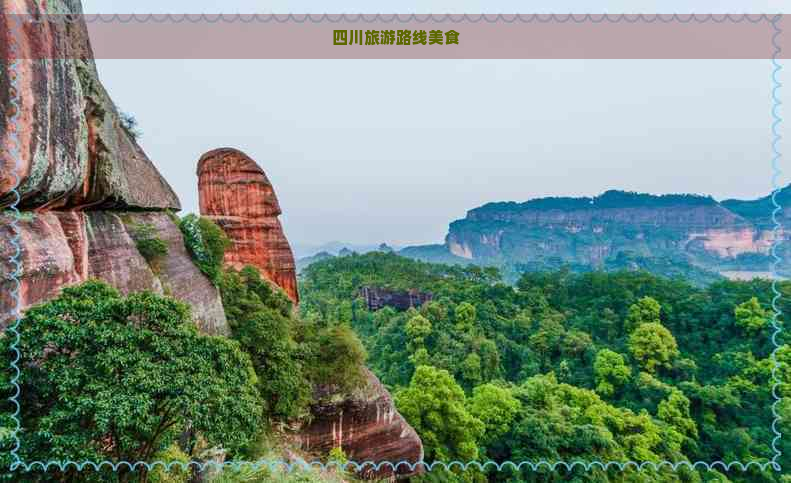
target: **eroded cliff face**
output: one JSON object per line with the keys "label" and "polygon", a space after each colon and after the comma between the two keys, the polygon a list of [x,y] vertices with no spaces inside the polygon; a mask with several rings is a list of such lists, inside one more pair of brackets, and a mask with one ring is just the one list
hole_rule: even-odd
{"label": "eroded cliff face", "polygon": [[[86,28],[84,22],[17,23],[14,16],[0,15],[0,106],[4,114],[0,127],[0,209],[10,205],[14,199],[10,189],[17,183],[21,207],[34,210],[103,208],[180,209],[178,198],[135,141],[125,130],[117,109],[98,79]],[[3,12],[11,14],[67,13],[82,14],[82,9],[78,0],[30,0],[24,1],[0,0]],[[12,47],[22,56],[27,52],[46,52],[47,60],[17,60],[12,73],[8,52]],[[12,128],[7,121],[14,114],[19,121]],[[20,157],[13,156],[17,147]],[[13,79],[16,89],[11,89]]]}
{"label": "eroded cliff face", "polygon": [[[770,250],[776,238],[771,228],[734,212],[710,198],[673,195],[662,197],[609,191],[600,197],[589,199],[575,198],[531,200],[525,203],[494,203],[469,211],[466,218],[451,223],[445,245],[449,253],[465,259],[486,263],[538,263],[550,261],[600,267],[621,253],[628,253],[641,257],[675,259],[712,271],[739,270],[768,270]],[[784,240],[786,234],[781,230],[778,235]],[[595,202],[603,198],[605,202],[598,206]],[[607,201],[608,195],[618,201]]]}
{"label": "eroded cliff face", "polygon": [[[423,460],[424,454],[421,440],[415,431],[396,410],[391,396],[374,375],[367,370],[368,387],[364,395],[344,398],[341,402],[317,404],[312,408],[313,418],[311,424],[302,430],[299,437],[299,443],[304,451],[328,453],[334,448],[341,447],[349,459],[359,463],[371,461],[377,464],[381,462],[389,462],[395,465],[400,462],[408,462],[414,465]],[[373,480],[394,477],[403,478],[423,472],[419,466],[414,472],[406,465],[402,464],[395,469],[389,465],[384,465],[377,471],[374,466],[368,466],[359,473],[360,477]]]}
{"label": "eroded cliff face", "polygon": [[[121,122],[121,116],[98,80],[84,23],[26,26],[14,38],[18,49],[44,50],[67,60],[20,60],[17,73],[11,73],[7,56],[11,35],[7,17],[0,16],[0,105],[5,115],[0,116],[0,331],[22,310],[56,296],[64,287],[92,279],[103,280],[125,294],[146,289],[184,301],[191,307],[193,319],[204,334],[230,334],[218,290],[195,266],[185,248],[182,234],[169,210],[180,208],[178,198]],[[207,153],[199,164],[201,211],[216,220],[228,233],[234,244],[227,254],[227,264],[239,268],[247,263],[259,267],[265,276],[284,289],[296,303],[298,299],[294,259],[278,218],[281,211],[271,184],[260,167],[238,150],[224,149]],[[335,440],[357,460],[422,460],[421,440],[395,410],[388,392],[373,378],[370,399],[349,398],[333,406],[315,407],[318,417],[310,427],[306,445],[312,449],[331,449]],[[29,0],[21,2],[0,0],[4,13],[81,13],[77,0]],[[167,255],[147,261],[136,247],[144,233],[153,233],[168,246]],[[333,417],[340,416],[335,437],[329,428]],[[18,197],[20,214],[6,210]],[[394,472],[386,468],[375,474],[389,477]],[[18,292],[19,304],[11,297],[12,292]],[[397,473],[408,474],[403,466]],[[19,88],[11,89],[12,80]]]}
{"label": "eroded cliff face", "polygon": [[[10,16],[0,16],[0,105],[5,115],[0,117],[0,210],[11,205],[18,196],[11,190],[18,185],[20,219],[9,211],[0,211],[0,326],[7,324],[16,308],[10,293],[15,286],[14,273],[18,275],[21,310],[56,296],[62,287],[94,278],[106,281],[124,293],[145,290],[171,295],[190,304],[199,327],[209,333],[226,333],[228,329],[218,291],[192,263],[184,247],[180,231],[164,210],[180,208],[178,198],[121,122],[121,116],[98,79],[84,22],[22,24],[19,29]],[[30,0],[22,2],[0,0],[3,12],[20,14],[53,13],[82,13],[77,0]],[[131,225],[148,224],[169,247],[168,254],[154,269],[138,252]],[[7,54],[12,47],[21,52],[48,52],[54,60],[16,60],[12,72]],[[11,243],[18,235],[21,266],[10,263],[17,248]]]}
{"label": "eroded cliff face", "polygon": [[[64,286],[77,284],[90,279],[104,280],[124,294],[145,290],[172,296],[190,304],[194,321],[203,332],[213,334],[228,334],[228,328],[218,291],[193,263],[185,248],[180,230],[165,212],[58,211],[23,212],[21,219],[17,220],[17,230],[12,226],[13,214],[7,213],[0,215],[0,266],[0,326],[9,321],[15,307],[11,298],[11,290],[17,284],[11,277],[14,267],[10,261],[15,250],[10,242],[16,230],[20,238],[20,257],[22,269],[18,277],[21,310],[56,296]],[[140,254],[135,243],[135,225],[148,224],[154,227],[158,237],[168,244],[168,254],[155,264],[150,264]]]}
{"label": "eroded cliff face", "polygon": [[226,265],[239,269],[246,265],[252,265],[258,268],[266,278],[283,289],[293,302],[298,303],[298,295],[294,257],[279,220],[281,210],[273,187],[263,170],[249,156],[238,150],[230,148],[222,148],[205,153],[198,162],[199,194],[201,215],[209,218],[222,227],[232,242],[232,247],[226,251],[225,258]]}

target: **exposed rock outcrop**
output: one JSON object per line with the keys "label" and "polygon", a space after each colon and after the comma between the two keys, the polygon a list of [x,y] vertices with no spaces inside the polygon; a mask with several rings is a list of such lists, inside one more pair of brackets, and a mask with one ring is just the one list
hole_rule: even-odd
{"label": "exposed rock outcrop", "polygon": [[238,150],[230,148],[222,148],[203,154],[198,163],[200,211],[202,215],[211,219],[224,229],[233,244],[225,253],[225,264],[238,269],[248,264],[257,267],[265,277],[283,289],[294,302],[299,302],[296,278],[296,267],[293,254],[278,217],[282,212],[272,185],[264,172],[249,156]]}
{"label": "exposed rock outcrop", "polygon": [[[17,200],[12,190],[18,184],[19,204],[22,214],[14,229],[12,212],[0,212],[0,327],[6,324],[15,306],[11,296],[16,268],[10,261],[17,248],[10,241],[18,235],[20,248],[19,295],[22,309],[56,296],[62,287],[94,278],[106,281],[124,293],[147,290],[168,294],[191,304],[196,322],[205,332],[224,333],[228,330],[218,291],[192,263],[184,247],[180,231],[164,210],[180,208],[177,196],[139,146],[98,79],[86,27],[83,21],[28,23],[18,24],[13,16],[0,17],[0,102],[4,115],[0,117],[0,210]],[[4,14],[82,14],[78,0],[32,0],[24,2],[0,0]],[[155,271],[139,253],[129,224],[148,223],[170,249]],[[11,71],[9,48],[19,53]],[[31,60],[27,58],[52,57],[44,60]],[[47,55],[24,55],[44,51]]]}
{"label": "exposed rock outcrop", "polygon": [[403,291],[391,290],[379,287],[364,287],[360,290],[360,294],[366,302],[369,311],[376,311],[386,307],[391,307],[397,310],[403,311],[412,308],[419,308],[426,303],[433,299],[433,294],[426,292],[422,292],[416,289],[412,289]]}
{"label": "exposed rock outcrop", "polygon": [[[179,208],[179,200],[134,139],[98,79],[84,23],[26,24],[18,35],[12,35],[7,16],[0,16],[0,107],[5,115],[0,116],[0,331],[8,325],[17,307],[22,310],[56,296],[62,288],[91,279],[104,280],[124,294],[147,289],[189,303],[195,322],[204,333],[229,334],[229,329],[217,288],[195,266],[185,248],[182,234],[168,210]],[[251,263],[298,302],[294,259],[278,218],[280,206],[265,173],[248,157],[237,150],[225,149],[207,153],[199,163],[201,211],[221,224],[235,244],[227,253],[227,264],[238,268]],[[334,448],[330,426],[339,415],[337,440],[355,460],[422,460],[421,439],[396,411],[387,392],[372,375],[370,398],[346,400],[338,405],[316,407],[318,417],[308,430],[306,445],[314,450]],[[0,0],[4,13],[82,13],[78,0],[24,1]],[[21,50],[51,52],[52,60],[19,60],[15,74],[10,72],[8,51],[12,44]],[[168,253],[144,257],[137,246],[151,235],[166,243]],[[16,202],[15,186],[19,195],[21,215],[3,209]],[[385,467],[378,472],[366,469],[366,476],[394,474]],[[397,474],[409,474],[408,468],[400,467]],[[19,305],[10,295],[18,291]]]}
{"label": "exposed rock outcrop", "polygon": [[[101,211],[78,212],[74,211],[46,211],[42,212],[25,212],[17,223],[20,240],[22,270],[19,275],[21,308],[23,309],[56,296],[62,287],[79,283],[91,278],[105,281],[125,294],[143,290],[169,295],[190,304],[194,321],[203,332],[214,334],[227,334],[229,330],[218,291],[193,263],[185,248],[180,230],[165,212],[136,212],[132,213]],[[14,268],[10,261],[15,248],[9,243],[0,243],[0,325],[9,319],[14,307],[10,292],[15,283],[11,276]],[[134,225],[148,224],[154,228],[158,237],[168,244],[168,253],[154,269],[143,257],[136,248]],[[6,241],[12,238],[12,215],[7,213],[0,216],[0,240]]]}
{"label": "exposed rock outcrop", "polygon": [[[382,479],[394,476],[400,478],[411,476],[422,472],[423,468],[419,466],[413,471],[405,463],[392,468],[400,462],[407,462],[414,465],[423,460],[424,454],[421,440],[415,431],[397,411],[390,395],[375,375],[367,371],[368,387],[363,396],[347,397],[336,403],[318,404],[312,408],[313,418],[311,424],[302,430],[299,437],[300,444],[305,451],[326,453],[334,448],[341,447],[349,459],[361,464],[370,460],[375,465],[368,465],[360,471],[359,476],[368,479]],[[393,466],[384,464],[376,471],[376,464],[390,462]]]}
{"label": "exposed rock outcrop", "polygon": [[[623,255],[646,260],[659,259],[710,272],[749,271],[760,274],[769,270],[771,260],[770,251],[776,237],[771,216],[773,208],[770,197],[749,201],[729,200],[720,203],[710,197],[691,195],[667,195],[659,196],[618,191],[609,191],[595,198],[540,198],[521,203],[509,202],[490,203],[469,211],[465,218],[451,223],[443,250],[436,247],[411,247],[404,255],[432,261],[450,257],[479,264],[515,265],[518,271],[525,269],[552,269],[564,264],[586,269],[601,269],[613,265]],[[791,187],[778,192],[777,200],[783,207],[791,201]],[[786,224],[788,210],[784,210],[776,216],[782,224]],[[788,236],[785,228],[777,233],[782,241]],[[779,269],[791,275],[791,268],[787,263]]]}
{"label": "exposed rock outcrop", "polygon": [[[10,205],[14,198],[10,191],[18,181],[22,207],[39,210],[83,208],[180,208],[178,198],[125,128],[118,110],[99,81],[84,22],[57,22],[23,23],[19,28],[14,16],[2,15],[0,19],[0,107],[3,113],[17,115],[16,130],[7,125],[8,116],[0,117],[0,208]],[[82,14],[78,0],[34,0],[23,2],[0,0],[3,12],[11,14],[66,13]],[[46,60],[17,59],[15,73],[9,68],[9,51],[13,47],[23,58],[25,52],[49,52]],[[13,156],[15,138],[20,157]],[[18,95],[16,104],[11,103],[14,92]],[[11,89],[13,74],[17,88]]]}

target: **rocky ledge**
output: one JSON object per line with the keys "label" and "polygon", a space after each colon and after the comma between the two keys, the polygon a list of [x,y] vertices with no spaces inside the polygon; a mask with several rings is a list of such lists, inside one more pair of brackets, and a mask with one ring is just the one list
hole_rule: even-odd
{"label": "rocky ledge", "polygon": [[[413,465],[423,460],[424,454],[421,440],[416,432],[396,410],[391,396],[375,375],[366,369],[368,387],[360,394],[352,396],[332,398],[330,394],[324,394],[322,399],[332,401],[314,405],[312,412],[313,418],[310,424],[301,430],[298,441],[304,451],[327,453],[334,448],[341,447],[349,459],[358,463],[372,462],[372,465],[367,465],[358,473],[361,478],[373,480],[396,477],[405,478],[422,472],[420,466],[413,471],[408,464],[398,465],[399,462],[407,462]],[[399,466],[395,468],[387,464],[382,464],[377,471],[376,465],[387,462]]]}

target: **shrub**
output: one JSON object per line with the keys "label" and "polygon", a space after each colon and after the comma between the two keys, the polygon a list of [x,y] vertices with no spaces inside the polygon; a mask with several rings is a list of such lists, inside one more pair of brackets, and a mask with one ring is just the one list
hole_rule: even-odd
{"label": "shrub", "polygon": [[180,220],[179,227],[184,237],[185,246],[197,267],[216,285],[220,278],[225,251],[230,245],[230,241],[222,229],[209,219],[190,214]]}
{"label": "shrub", "polygon": [[333,386],[341,392],[348,393],[363,386],[365,382],[365,377],[362,370],[367,354],[360,340],[351,328],[345,325],[340,325],[323,329],[318,334],[316,339],[310,342],[315,359],[311,364],[311,378],[315,383]]}
{"label": "shrub", "polygon": [[161,258],[165,257],[168,253],[168,244],[159,237],[154,226],[150,224],[130,224],[131,234],[135,242],[138,251],[150,265],[156,265]]}
{"label": "shrub", "polygon": [[121,127],[131,139],[136,141],[142,136],[142,132],[139,128],[138,122],[134,116],[128,113],[121,112],[119,113],[120,123]]}

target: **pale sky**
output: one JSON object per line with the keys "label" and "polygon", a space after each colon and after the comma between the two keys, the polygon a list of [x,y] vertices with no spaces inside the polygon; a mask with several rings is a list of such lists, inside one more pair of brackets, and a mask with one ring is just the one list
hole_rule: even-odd
{"label": "pale sky", "polygon": [[[770,61],[484,60],[184,60],[98,60],[101,79],[120,108],[136,117],[143,132],[141,144],[180,196],[185,212],[197,211],[195,164],[201,153],[223,145],[243,149],[265,169],[279,196],[287,235],[294,244],[317,244],[333,240],[355,243],[421,244],[442,242],[450,221],[463,217],[467,210],[489,201],[524,200],[537,196],[592,195],[614,188],[658,193],[687,192],[711,194],[717,198],[762,196],[770,192]],[[527,11],[521,2],[428,1],[417,2],[349,1],[344,2],[160,1],[83,1],[86,13],[207,12],[331,12],[612,12],[774,12],[788,10],[789,1],[719,2],[646,1],[592,2],[537,2]]]}

